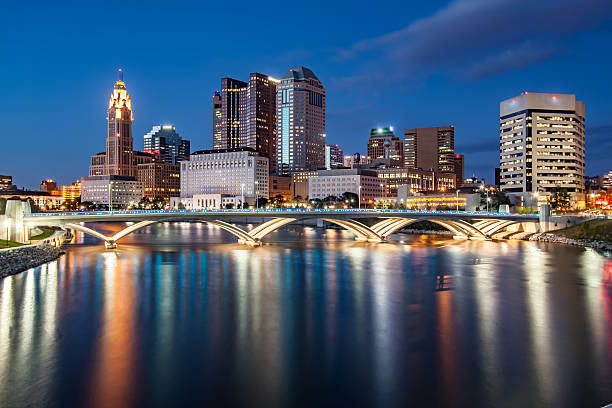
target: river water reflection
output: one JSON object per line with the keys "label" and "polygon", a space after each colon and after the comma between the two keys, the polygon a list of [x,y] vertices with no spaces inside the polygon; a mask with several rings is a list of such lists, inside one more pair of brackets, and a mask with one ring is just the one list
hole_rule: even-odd
{"label": "river water reflection", "polygon": [[[612,261],[589,249],[524,242],[484,242],[398,235],[388,244],[358,244],[347,231],[289,227],[272,233],[263,247],[249,248],[235,244],[232,236],[212,226],[182,223],[154,225],[125,238],[116,251],[108,251],[98,242],[78,234],[75,239],[84,243],[67,246],[67,254],[57,261],[0,281],[0,406],[199,406],[203,405],[278,406],[556,406],[599,406],[612,402]],[[109,232],[121,226],[107,225]]]}

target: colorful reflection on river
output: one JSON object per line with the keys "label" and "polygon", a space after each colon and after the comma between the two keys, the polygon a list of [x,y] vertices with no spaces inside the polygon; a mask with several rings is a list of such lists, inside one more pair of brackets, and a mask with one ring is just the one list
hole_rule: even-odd
{"label": "colorful reflection on river", "polygon": [[209,405],[273,406],[410,406],[599,406],[612,402],[612,261],[591,250],[548,244],[517,242],[456,241],[440,237],[397,236],[394,243],[382,244],[355,243],[347,231],[289,227],[273,233],[262,248],[248,248],[233,243],[232,237],[214,227],[197,224],[159,224],[127,237],[115,251],[107,251],[97,242],[78,234],[62,259],[0,282],[0,406],[152,406]]}

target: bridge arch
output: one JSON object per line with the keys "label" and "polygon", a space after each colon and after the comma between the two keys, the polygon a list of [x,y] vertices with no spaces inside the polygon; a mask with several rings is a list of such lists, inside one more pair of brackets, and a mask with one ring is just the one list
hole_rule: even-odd
{"label": "bridge arch", "polygon": [[486,239],[487,237],[482,231],[470,224],[462,220],[452,220],[413,218],[388,218],[378,222],[372,226],[372,230],[384,238],[390,235],[400,229],[414,223],[421,221],[429,221],[437,224],[449,230],[457,236],[473,238]]}

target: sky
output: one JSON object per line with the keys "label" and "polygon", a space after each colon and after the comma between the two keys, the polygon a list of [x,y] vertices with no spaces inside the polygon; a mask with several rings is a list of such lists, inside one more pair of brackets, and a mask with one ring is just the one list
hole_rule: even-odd
{"label": "sky", "polygon": [[0,5],[3,23],[0,27],[1,123],[0,174],[11,175],[18,186],[38,189],[41,180],[51,178],[65,185],[88,174],[89,156],[105,149],[107,102],[120,66],[133,104],[133,146],[142,150],[144,134],[157,124],[173,124],[182,137],[191,140],[192,150],[212,148],[212,97],[224,76],[247,80],[251,71],[281,78],[292,66],[305,66],[313,70],[327,90],[327,143],[339,144],[346,154],[364,153],[371,127],[392,126],[401,138],[405,128],[454,125],[456,153],[465,153],[466,177],[474,175],[493,181],[493,170],[499,163],[499,102],[523,92],[573,93],[586,104],[587,140],[587,175],[600,175],[612,168],[612,0],[543,0],[365,1],[251,2],[142,2],[118,1],[30,2],[3,0]]}

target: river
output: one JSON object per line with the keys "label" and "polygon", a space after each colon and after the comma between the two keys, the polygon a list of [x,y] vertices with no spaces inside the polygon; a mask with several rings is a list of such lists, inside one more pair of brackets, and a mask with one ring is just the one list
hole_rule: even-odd
{"label": "river", "polygon": [[[612,260],[590,249],[543,243],[463,241],[437,236],[395,235],[389,244],[356,243],[348,231],[297,226],[284,227],[267,237],[263,246],[254,248],[238,245],[233,236],[211,225],[167,222],[142,229],[120,241],[117,250],[107,251],[99,241],[77,234],[61,259],[0,281],[0,407],[37,406],[251,406],[255,407],[334,406],[598,407],[612,402]],[[103,225],[108,232],[120,230],[120,225]]]}

